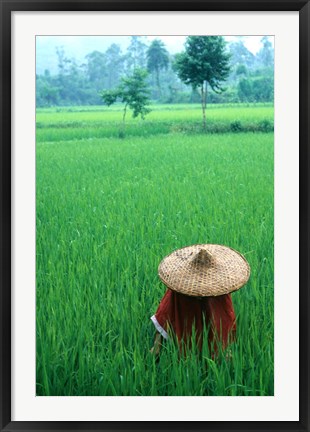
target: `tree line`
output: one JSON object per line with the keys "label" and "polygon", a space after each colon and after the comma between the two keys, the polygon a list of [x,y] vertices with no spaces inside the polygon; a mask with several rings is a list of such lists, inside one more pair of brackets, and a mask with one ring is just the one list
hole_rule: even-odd
{"label": "tree line", "polygon": [[[130,78],[137,69],[143,72],[150,99],[155,102],[166,103],[201,103],[201,91],[208,92],[208,103],[273,102],[273,87],[274,53],[272,45],[267,37],[261,38],[261,50],[255,55],[247,49],[241,37],[235,42],[227,44],[222,37],[217,37],[222,50],[227,54],[227,72],[224,79],[217,83],[219,87],[215,86],[206,78],[205,88],[201,88],[183,78],[180,69],[180,60],[185,52],[172,55],[167,49],[164,43],[158,38],[147,44],[144,37],[132,36],[127,52],[122,52],[120,46],[114,43],[105,51],[93,51],[85,56],[85,60],[81,65],[73,58],[68,58],[62,46],[57,48],[58,74],[52,74],[47,70],[42,74],[36,75],[36,97],[37,107],[52,106],[81,105],[97,105],[102,104],[102,92],[109,91],[119,88],[126,79]],[[210,47],[204,47],[211,52]],[[215,59],[214,68],[217,60]]]}

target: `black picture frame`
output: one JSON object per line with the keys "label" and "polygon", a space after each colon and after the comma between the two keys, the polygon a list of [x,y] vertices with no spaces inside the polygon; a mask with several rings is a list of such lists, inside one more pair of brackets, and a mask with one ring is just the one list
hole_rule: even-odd
{"label": "black picture frame", "polygon": [[[154,431],[177,430],[192,430],[225,431],[238,430],[261,431],[275,430],[310,431],[309,422],[309,280],[308,272],[309,260],[309,246],[308,242],[309,232],[309,173],[309,101],[309,60],[310,8],[309,1],[299,0],[194,0],[190,2],[182,0],[155,1],[137,0],[95,0],[91,1],[79,0],[71,1],[19,0],[0,0],[1,40],[1,114],[0,119],[1,141],[0,150],[1,172],[1,198],[0,263],[1,285],[0,295],[1,321],[0,341],[1,347],[0,392],[0,423],[1,431],[43,431],[54,430],[59,431],[76,430],[93,431],[150,430]],[[300,83],[299,98],[300,115],[299,119],[300,187],[300,292],[299,309],[300,313],[299,360],[300,371],[299,384],[299,421],[283,422],[249,421],[241,422],[177,422],[138,422],[114,422],[38,421],[11,421],[11,215],[11,59],[11,13],[15,11],[110,11],[108,10],[131,11],[280,11],[299,11],[299,73]]]}

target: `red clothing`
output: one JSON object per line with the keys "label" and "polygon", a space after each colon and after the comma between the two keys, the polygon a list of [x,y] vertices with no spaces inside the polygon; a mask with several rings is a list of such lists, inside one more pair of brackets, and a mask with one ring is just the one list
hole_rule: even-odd
{"label": "red clothing", "polygon": [[168,289],[163,297],[155,314],[151,318],[157,330],[166,338],[168,338],[169,329],[173,330],[180,344],[182,339],[185,343],[189,342],[192,334],[193,324],[195,329],[197,343],[200,349],[202,345],[202,338],[204,322],[209,329],[208,337],[209,341],[209,348],[217,351],[217,346],[216,341],[221,341],[223,348],[234,338],[236,328],[235,315],[231,295],[227,294],[215,297],[206,297],[200,298],[184,295]]}

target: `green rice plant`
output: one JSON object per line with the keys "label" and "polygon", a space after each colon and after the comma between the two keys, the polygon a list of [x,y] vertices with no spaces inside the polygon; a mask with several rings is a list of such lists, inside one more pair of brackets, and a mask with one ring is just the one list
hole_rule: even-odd
{"label": "green rice plant", "polygon": [[[68,141],[76,139],[111,138],[119,137],[119,132],[122,128],[122,106],[114,106],[110,108],[104,107],[85,107],[78,110],[79,107],[38,109],[36,118],[37,130],[36,136],[37,142],[43,142]],[[201,118],[201,105],[194,104],[192,105],[154,105],[146,121],[128,118],[126,129],[126,136],[146,136],[167,133],[202,133]],[[232,125],[239,124],[238,132],[258,132],[273,132],[273,106],[251,106],[241,105],[228,108],[226,107],[220,109],[216,104],[208,108],[207,117],[207,133],[224,133],[235,132]]]}
{"label": "green rice plant", "polygon": [[[51,110],[38,112],[38,121],[55,125],[37,130],[55,132],[53,140],[49,139],[50,135],[42,135],[36,146],[36,316],[37,348],[36,367],[37,395],[88,395],[146,396],[189,395],[259,396],[273,395],[273,153],[273,133],[186,134],[177,132],[135,135],[134,128],[139,128],[138,124],[132,123],[133,133],[120,141],[116,136],[95,137],[97,116],[103,116],[102,109],[79,111],[74,107],[71,112]],[[194,344],[188,355],[182,357],[174,340],[164,342],[158,361],[149,351],[153,344],[155,330],[150,319],[166,289],[157,277],[157,267],[162,258],[176,248],[195,243],[216,243],[231,246],[245,255],[251,267],[251,277],[246,287],[232,295],[237,319],[236,341],[230,346],[231,359],[227,359],[225,351],[212,358],[206,343],[200,354]],[[81,127],[57,128],[58,121],[69,115],[72,122],[89,121],[89,137],[85,138]],[[177,120],[177,110],[162,111],[158,108],[158,118],[169,112],[171,124]],[[217,108],[219,123],[221,110],[229,125],[233,115],[226,112],[229,108]],[[60,131],[67,131],[71,133],[62,137]],[[82,120],[83,114],[90,114],[88,119]],[[184,113],[180,110],[180,116],[184,122]]]}

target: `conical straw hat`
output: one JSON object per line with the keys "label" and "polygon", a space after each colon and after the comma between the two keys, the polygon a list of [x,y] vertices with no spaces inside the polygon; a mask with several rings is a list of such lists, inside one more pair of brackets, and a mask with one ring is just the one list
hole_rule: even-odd
{"label": "conical straw hat", "polygon": [[217,296],[230,293],[237,290],[246,284],[250,275],[250,268],[248,262],[240,253],[229,247],[221,245],[209,244],[201,244],[184,247],[174,251],[163,259],[160,264],[158,270],[159,277],[168,288],[186,295],[193,296]]}

